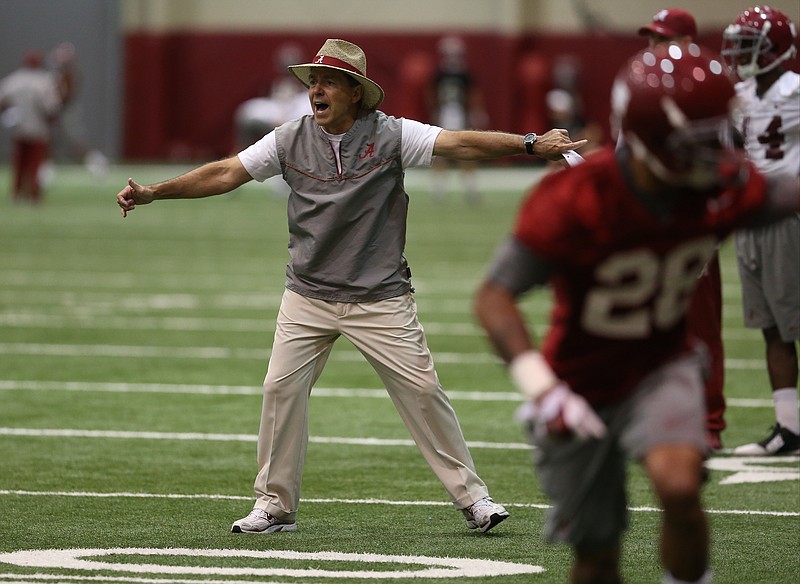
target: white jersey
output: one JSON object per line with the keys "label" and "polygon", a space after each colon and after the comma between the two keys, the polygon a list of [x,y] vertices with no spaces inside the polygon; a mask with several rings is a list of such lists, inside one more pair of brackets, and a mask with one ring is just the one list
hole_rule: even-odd
{"label": "white jersey", "polygon": [[736,124],[744,137],[747,155],[760,171],[766,175],[789,174],[796,177],[800,172],[800,74],[788,70],[759,98],[756,94],[756,78],[751,79],[735,84],[741,107],[736,116]]}

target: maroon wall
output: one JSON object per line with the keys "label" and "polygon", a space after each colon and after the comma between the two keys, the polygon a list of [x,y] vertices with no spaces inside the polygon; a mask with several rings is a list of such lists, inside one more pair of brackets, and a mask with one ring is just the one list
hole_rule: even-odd
{"label": "maroon wall", "polygon": [[[242,101],[261,94],[274,75],[273,56],[278,47],[289,40],[301,46],[309,61],[326,38],[320,35],[301,35],[180,32],[161,35],[133,33],[125,38],[124,157],[130,160],[165,159],[180,161],[200,161],[230,155],[233,147],[233,112]],[[598,34],[514,37],[492,34],[465,34],[470,64],[484,97],[491,128],[522,133],[546,129],[548,123],[544,111],[544,95],[552,82],[550,67],[554,61],[567,55],[574,57],[580,68],[580,90],[586,117],[608,130],[609,94],[615,73],[626,59],[644,46],[642,37]],[[439,34],[374,34],[357,33],[340,35],[360,45],[368,55],[368,75],[384,87],[386,99],[380,109],[390,114],[427,121],[423,98],[427,74],[433,68]],[[701,35],[700,42],[715,49],[719,47],[720,33]]]}

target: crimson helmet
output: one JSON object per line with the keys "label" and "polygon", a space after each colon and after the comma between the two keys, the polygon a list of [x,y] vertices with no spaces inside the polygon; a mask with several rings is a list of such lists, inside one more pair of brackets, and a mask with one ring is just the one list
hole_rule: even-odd
{"label": "crimson helmet", "polygon": [[733,82],[718,55],[695,44],[671,44],[642,51],[632,58],[617,76],[612,89],[612,124],[621,132],[623,141],[635,157],[641,160],[662,180],[670,184],[700,190],[724,184],[729,179],[737,177],[743,166],[743,154],[733,149],[733,128],[730,115],[735,95]]}
{"label": "crimson helmet", "polygon": [[795,40],[797,36],[795,26],[785,14],[768,6],[757,6],[741,12],[736,20],[723,31],[722,55],[730,69],[736,71],[740,78],[747,79],[769,71],[782,62],[793,57],[796,52]]}

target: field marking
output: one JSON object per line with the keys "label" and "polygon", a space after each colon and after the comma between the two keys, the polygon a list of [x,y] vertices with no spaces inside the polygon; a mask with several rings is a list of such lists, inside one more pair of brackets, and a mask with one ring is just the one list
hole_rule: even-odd
{"label": "field marking", "polygon": [[[28,567],[158,574],[233,576],[282,576],[298,578],[352,578],[356,579],[453,578],[463,577],[476,578],[495,576],[540,573],[545,570],[541,566],[484,559],[333,552],[300,552],[288,550],[206,549],[178,548],[97,548],[93,549],[69,549],[23,550],[0,554],[0,561],[14,565]],[[314,562],[381,563],[398,564],[415,568],[380,570],[328,570],[316,568],[250,567],[198,566],[136,563],[116,563],[84,559],[107,555],[192,557],[197,556],[219,558],[250,558],[256,560],[273,560]]]}
{"label": "field marking", "polygon": [[[267,361],[271,352],[269,348],[255,349],[220,347],[182,347],[122,345],[21,343],[0,343],[0,354],[9,355],[22,355],[76,357],[99,357],[201,359],[243,359]],[[477,353],[463,353],[439,352],[434,354],[434,360],[442,363],[477,364],[500,363],[499,358],[487,352]],[[346,343],[341,343],[341,347],[334,350],[329,358],[334,361],[355,362],[362,361],[366,363],[365,359],[361,353],[354,349],[349,349]]]}
{"label": "field marking", "polygon": [[259,580],[237,580],[231,579],[217,580],[204,578],[201,580],[197,579],[157,578],[142,578],[130,576],[80,576],[38,573],[28,574],[0,573],[0,583],[5,584],[59,584],[63,582],[124,582],[134,584],[291,584],[286,582]]}
{"label": "field marking", "polygon": [[[275,318],[239,318],[221,317],[133,316],[129,317],[97,314],[75,314],[69,315],[34,313],[6,312],[0,314],[0,326],[20,328],[73,329],[77,328],[99,330],[143,330],[189,332],[251,332],[258,333],[275,332]],[[469,323],[450,323],[429,321],[422,323],[426,333],[441,336],[473,337],[483,335],[483,331],[476,325]]]}
{"label": "field marking", "polygon": [[[192,332],[251,332],[258,333],[275,332],[275,319],[210,317],[180,317],[166,316],[150,317],[140,316],[68,315],[33,313],[0,313],[0,326],[23,328],[67,329],[84,328],[99,330],[142,330]],[[423,327],[428,334],[447,336],[463,336],[470,337],[482,335],[483,331],[473,324],[459,323],[425,322]]]}
{"label": "field marking", "polygon": [[[190,433],[93,430],[26,428],[0,427],[0,436],[52,437],[69,438],[155,440],[242,442],[257,442],[257,435],[240,434]],[[706,467],[714,470],[734,473],[718,482],[722,485],[790,481],[800,481],[800,468],[769,465],[800,462],[800,456],[787,456],[785,457],[713,457],[706,461]],[[411,447],[417,446],[412,439],[353,438],[345,437],[323,437],[309,436],[309,443],[348,445],[352,446]],[[531,451],[534,447],[526,443],[505,443],[474,441],[466,441],[469,449],[520,450]],[[730,454],[732,450],[724,450],[720,454]]]}
{"label": "field marking", "polygon": [[[243,496],[216,494],[147,493],[119,492],[51,491],[38,491],[7,489],[0,489],[0,496],[64,497],[87,498],[111,498],[198,500],[230,500],[252,502],[254,496]],[[408,501],[371,498],[363,499],[334,498],[301,498],[301,504],[337,504],[360,505],[405,506],[436,507],[452,507],[452,503],[445,501]],[[723,509],[705,509],[706,513],[719,515],[789,517],[800,517],[800,512]],[[504,507],[511,508],[549,510],[552,506],[548,504],[534,503],[504,503]],[[661,513],[661,508],[650,506],[627,507],[630,512],[653,513]]]}
{"label": "field marking", "polygon": [[261,580],[257,581],[249,580],[235,580],[231,579],[217,580],[203,578],[202,580],[196,579],[152,578],[121,576],[77,576],[39,573],[27,574],[0,573],[0,581],[4,584],[59,584],[63,582],[115,582],[137,584],[290,584],[285,582]]}
{"label": "field marking", "polygon": [[[63,381],[34,381],[4,380],[0,379],[0,391],[22,390],[27,391],[60,391],[114,393],[138,393],[216,395],[238,395],[259,396],[263,394],[262,386],[242,386],[220,385],[107,382]],[[517,391],[486,391],[445,389],[446,393],[451,400],[512,402],[521,403],[524,397]],[[387,391],[381,388],[314,387],[311,397],[325,397],[389,399]],[[755,408],[770,408],[774,405],[771,399],[739,398],[727,397],[726,404],[730,407]]]}
{"label": "field marking", "polygon": [[[119,316],[112,314],[113,309],[109,307],[76,309],[72,307],[73,313],[69,315],[34,312],[0,312],[0,326],[22,328],[69,329],[79,328],[97,330],[143,330],[189,332],[251,332],[258,333],[273,332],[275,328],[275,318],[191,317],[169,316]],[[477,325],[470,323],[449,323],[427,320],[423,321],[423,327],[428,335],[467,337],[483,336],[483,331]],[[738,327],[727,327],[723,332],[723,340],[762,342],[762,337],[760,331]]]}
{"label": "field marking", "polygon": [[[205,359],[256,359],[266,362],[270,353],[270,349],[252,349],[221,347],[176,347],[131,345],[31,343],[0,343],[0,355],[20,355],[105,358],[111,357],[136,358]],[[488,352],[472,353],[433,352],[434,361],[438,363],[465,365],[473,365],[500,364],[500,359]],[[725,358],[725,369],[765,370],[764,359],[731,359]],[[347,362],[366,361],[358,350],[346,348],[348,344],[342,343],[343,348],[338,348],[331,353],[330,360]]]}
{"label": "field marking", "polygon": [[[56,306],[81,311],[92,311],[119,312],[121,305],[128,312],[138,314],[149,311],[174,309],[193,310],[205,308],[219,310],[251,310],[276,312],[279,306],[282,294],[244,293],[234,293],[212,294],[205,296],[181,292],[167,292],[152,294],[129,294],[93,292],[78,292],[63,290],[44,291],[36,290],[15,292],[0,289],[0,305],[19,306]],[[446,295],[442,294],[443,298],[416,297],[418,305],[427,312],[468,315],[472,313],[471,304],[472,294],[465,295],[463,299],[454,300],[451,294]],[[544,313],[550,305],[549,300],[542,298],[534,298],[526,301],[526,308],[531,309],[537,308]]]}
{"label": "field marking", "polygon": [[[257,442],[257,436],[253,434],[186,433],[164,432],[114,431],[63,429],[45,429],[0,427],[0,435],[10,436],[87,438],[165,440],[194,441],[251,442]],[[331,444],[365,446],[391,446],[412,447],[416,446],[415,442],[409,439],[350,438],[346,437],[321,437],[309,436],[309,442],[319,444]],[[524,443],[504,443],[473,441],[468,441],[467,445],[471,448],[510,450],[532,450],[531,446]]]}

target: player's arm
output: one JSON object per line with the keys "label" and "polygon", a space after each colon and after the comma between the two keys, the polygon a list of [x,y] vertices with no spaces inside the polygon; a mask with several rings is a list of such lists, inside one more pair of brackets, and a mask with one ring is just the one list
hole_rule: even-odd
{"label": "player's arm", "polygon": [[793,213],[800,213],[800,176],[794,176],[782,175],[777,177],[768,177],[768,184],[767,199],[763,214],[759,218],[759,223],[767,223],[781,219]]}
{"label": "player's arm", "polygon": [[[435,141],[433,155],[446,158],[462,160],[474,160],[489,159],[522,154],[526,154],[523,135],[495,132],[466,130],[462,131],[442,130]],[[552,129],[537,138],[533,145],[533,151],[534,155],[550,160],[561,160],[563,152],[580,148],[586,144],[587,140],[572,141],[566,129]]]}
{"label": "player's arm", "polygon": [[198,198],[202,198],[227,193],[253,179],[236,155],[228,158],[206,164],[177,177],[158,183],[150,185],[141,185],[129,178],[128,185],[117,194],[117,202],[120,207],[124,217],[138,205],[148,204],[156,200]]}
{"label": "player's arm", "polygon": [[511,236],[498,248],[484,282],[480,286],[475,299],[474,308],[479,322],[486,332],[496,352],[505,362],[510,363],[517,355],[533,349],[533,342],[517,304],[517,299],[528,290],[546,283],[550,272],[549,265],[537,257],[515,238]]}
{"label": "player's arm", "polygon": [[556,434],[573,434],[581,438],[602,437],[606,430],[604,424],[583,397],[573,392],[566,383],[560,380],[540,352],[535,349],[532,338],[518,305],[518,297],[530,288],[546,283],[551,269],[549,264],[538,257],[512,236],[499,249],[486,278],[479,288],[475,300],[475,313],[496,351],[508,365],[510,375],[515,384],[528,401],[521,409],[521,417],[526,420],[543,424],[548,432]]}
{"label": "player's arm", "polygon": [[751,167],[745,190],[745,197],[757,197],[758,204],[745,220],[744,226],[748,228],[759,228],[781,220],[795,213],[800,213],[800,176],[794,176],[787,174],[780,174],[768,176],[759,173],[755,168]]}

